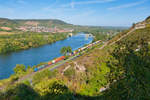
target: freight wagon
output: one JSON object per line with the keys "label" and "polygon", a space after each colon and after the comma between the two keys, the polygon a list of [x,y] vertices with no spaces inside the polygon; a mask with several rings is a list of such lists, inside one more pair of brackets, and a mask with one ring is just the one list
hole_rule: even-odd
{"label": "freight wagon", "polygon": [[62,57],[56,58],[56,59],[52,61],[52,63],[56,63],[60,61],[65,59],[65,56],[60,56]]}
{"label": "freight wagon", "polygon": [[45,64],[47,65],[42,65],[36,68],[34,68],[34,72],[35,72],[44,68],[49,64]]}

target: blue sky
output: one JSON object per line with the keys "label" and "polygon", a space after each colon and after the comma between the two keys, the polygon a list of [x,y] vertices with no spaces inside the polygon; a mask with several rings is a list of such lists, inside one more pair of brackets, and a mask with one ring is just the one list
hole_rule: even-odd
{"label": "blue sky", "polygon": [[143,21],[146,17],[150,16],[150,0],[0,0],[0,17],[2,17],[14,19],[59,19],[67,22],[72,24],[81,25],[87,25],[106,26],[128,26],[132,25],[133,22]]}

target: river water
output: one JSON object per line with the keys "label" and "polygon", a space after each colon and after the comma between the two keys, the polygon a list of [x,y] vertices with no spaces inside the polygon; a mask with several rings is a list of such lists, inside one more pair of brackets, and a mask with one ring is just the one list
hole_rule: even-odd
{"label": "river water", "polygon": [[16,65],[17,64],[24,64],[26,66],[33,66],[38,64],[42,62],[46,62],[51,60],[57,57],[61,56],[60,51],[61,48],[65,46],[71,46],[73,50],[75,50],[83,46],[92,42],[93,38],[91,37],[86,38],[85,34],[77,34],[64,40],[58,41],[52,44],[45,45],[37,48],[32,48],[27,50],[23,50],[18,52],[14,52],[6,54],[0,55],[0,79],[8,78],[10,75],[14,73],[13,70],[13,69]]}

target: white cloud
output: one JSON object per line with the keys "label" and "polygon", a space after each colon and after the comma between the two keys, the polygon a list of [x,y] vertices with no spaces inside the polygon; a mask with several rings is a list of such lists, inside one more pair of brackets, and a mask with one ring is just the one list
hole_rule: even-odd
{"label": "white cloud", "polygon": [[116,1],[117,0],[87,0],[85,1],[75,2],[73,1],[70,3],[62,5],[62,7],[70,7],[70,5],[73,9],[76,5],[82,5],[95,4],[104,3]]}
{"label": "white cloud", "polygon": [[112,10],[119,9],[132,7],[145,3],[147,0],[142,0],[144,1],[140,1],[127,4],[117,6],[108,8],[108,10]]}

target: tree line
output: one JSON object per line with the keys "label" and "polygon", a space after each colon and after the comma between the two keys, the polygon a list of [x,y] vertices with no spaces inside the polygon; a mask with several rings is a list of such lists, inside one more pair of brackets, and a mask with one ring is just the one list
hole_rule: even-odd
{"label": "tree line", "polygon": [[43,33],[23,33],[25,34],[20,34],[4,35],[0,35],[0,53],[6,53],[20,50],[24,50],[25,49],[38,47],[42,45],[49,44],[55,42],[59,40],[62,40],[66,38],[67,36],[68,35],[64,33],[60,34]]}

